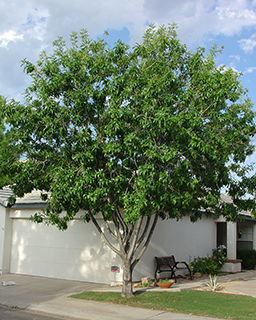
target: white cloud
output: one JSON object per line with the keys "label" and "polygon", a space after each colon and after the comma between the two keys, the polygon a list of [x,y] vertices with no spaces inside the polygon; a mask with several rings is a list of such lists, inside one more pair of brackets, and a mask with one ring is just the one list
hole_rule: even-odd
{"label": "white cloud", "polygon": [[20,61],[26,57],[33,62],[38,59],[39,52],[43,49],[50,51],[52,42],[59,36],[63,36],[67,40],[72,31],[78,31],[82,28],[88,29],[90,36],[95,37],[102,33],[105,29],[114,29],[121,30],[125,27],[129,30],[130,34],[131,42],[140,41],[146,22],[146,18],[144,14],[143,5],[144,0],[129,0],[125,1],[115,0],[96,0],[92,1],[86,0],[28,0],[24,2],[17,0],[0,1],[0,94],[11,97],[18,96],[24,89],[28,85],[29,77],[25,76],[20,66]]}
{"label": "white cloud", "polygon": [[[22,36],[27,34],[49,44],[59,35],[66,37],[74,30],[78,31],[82,28],[87,28],[92,37],[99,35],[106,29],[122,29],[125,27],[130,31],[130,38],[139,42],[147,22],[152,22],[159,24],[176,22],[186,41],[191,36],[195,41],[198,37],[201,39],[207,34],[211,34],[216,35],[220,34],[231,35],[238,33],[245,27],[252,27],[256,26],[256,20],[255,3],[244,0],[182,0],[178,1],[172,0],[96,0],[92,1],[88,0],[28,0],[24,3],[19,0],[11,0],[7,2],[2,1],[0,4],[0,33],[2,34],[11,30],[15,30],[17,36]],[[4,14],[8,11],[8,15]]]}
{"label": "white cloud", "polygon": [[[19,67],[19,61],[25,57],[32,61],[37,60],[39,52],[42,48],[50,49],[52,41],[61,35],[67,40],[71,31],[78,31],[82,28],[88,29],[90,36],[95,37],[101,34],[104,30],[109,29],[121,30],[125,27],[129,32],[131,43],[140,42],[147,22],[153,22],[157,25],[176,22],[179,27],[178,31],[183,34],[183,38],[186,43],[191,39],[191,43],[195,43],[199,37],[200,43],[211,36],[223,34],[229,36],[240,33],[245,28],[256,28],[256,0],[251,1],[246,0],[138,0],[53,0],[9,0],[0,2],[0,86],[0,94],[10,94],[10,85],[19,83],[19,87],[12,88],[17,90],[26,85],[22,71]],[[253,50],[256,40],[253,38],[241,40],[240,45],[248,51]],[[6,75],[6,64],[2,61],[8,61],[13,72]],[[8,88],[5,82],[8,77]]]}
{"label": "white cloud", "polygon": [[143,10],[143,4],[144,0],[127,0],[123,1],[117,0],[96,0],[92,1],[88,0],[65,0],[44,0],[29,0],[33,2],[35,7],[41,6],[41,9],[48,10],[49,14],[49,18],[47,20],[46,39],[53,41],[58,36],[68,37],[71,31],[78,31],[82,28],[88,29],[90,36],[94,37],[100,34],[107,29],[123,29],[123,27],[127,27],[131,34],[131,38],[141,36],[143,32],[143,27],[147,21]]}
{"label": "white cloud", "polygon": [[216,35],[223,34],[227,36],[231,36],[240,32],[245,28],[250,27],[256,27],[256,14],[255,10],[256,4],[245,0],[195,0],[191,1],[187,0],[174,1],[164,0],[147,0],[144,4],[147,15],[151,21],[156,21],[160,23],[165,23],[174,21],[177,22],[183,33],[201,37],[207,34],[211,34]]}
{"label": "white cloud", "polygon": [[253,73],[256,69],[256,67],[249,67],[245,70],[244,74],[249,73]]}
{"label": "white cloud", "polygon": [[[182,0],[178,1],[172,0],[96,0],[92,1],[86,0],[28,0],[25,4],[18,0],[11,0],[5,3],[1,2],[0,7],[2,22],[0,22],[0,32],[1,30],[1,25],[8,25],[13,26],[3,31],[14,30],[19,30],[22,34],[26,32],[30,32],[32,36],[37,36],[41,40],[53,41],[58,35],[68,36],[72,30],[78,31],[82,28],[87,28],[91,36],[96,36],[106,29],[121,29],[126,26],[130,32],[130,36],[137,41],[139,41],[144,29],[146,22],[153,22],[157,24],[177,22],[181,33],[188,38],[188,36],[201,37],[208,33],[215,35],[221,34],[230,35],[241,32],[244,27],[252,27],[256,26],[256,19],[255,4],[246,0]],[[5,12],[9,12],[6,18]]]}
{"label": "white cloud", "polygon": [[[16,42],[17,40],[24,41],[27,36],[43,41],[44,39],[45,30],[47,23],[47,18],[49,17],[49,13],[47,9],[41,8],[36,8],[28,6],[23,8],[16,6],[17,12],[10,12],[9,8],[3,8],[3,3],[0,4],[0,9],[2,9],[0,16],[0,20],[2,18],[0,25],[0,46],[8,49],[10,42]],[[7,16],[3,17],[3,13],[6,9],[9,13]],[[12,17],[12,19],[9,18]]]}
{"label": "white cloud", "polygon": [[252,8],[248,8],[247,1],[233,1],[230,4],[229,1],[223,1],[220,6],[216,7],[217,17],[219,21],[220,33],[224,33],[226,35],[233,35],[242,31],[243,28],[248,27],[256,27],[256,11]]}
{"label": "white cloud", "polygon": [[26,20],[22,23],[20,27],[20,31],[29,34],[30,36],[42,41],[44,40],[45,32],[46,34],[47,21],[50,16],[49,10],[46,8],[40,7],[38,8],[29,8],[26,15]]}
{"label": "white cloud", "polygon": [[23,39],[23,35],[19,35],[13,30],[8,30],[10,31],[5,32],[2,34],[0,34],[0,47],[7,48],[8,48],[8,46],[9,42],[13,41],[14,42],[18,40],[22,40]]}
{"label": "white cloud", "polygon": [[256,33],[252,35],[251,36],[249,39],[242,39],[238,41],[240,46],[244,52],[248,53],[252,53],[254,48],[255,46],[256,48]]}
{"label": "white cloud", "polygon": [[240,56],[236,55],[230,55],[229,57],[229,61],[227,67],[228,70],[230,68],[239,73],[240,72],[237,67],[237,65],[240,61],[241,60]]}
{"label": "white cloud", "polygon": [[242,58],[238,55],[231,55],[230,58],[231,59],[237,62],[239,62],[241,59]]}
{"label": "white cloud", "polygon": [[224,66],[224,71],[227,71],[228,69],[232,69],[236,72],[240,73],[240,72],[237,68],[237,63],[239,63],[241,59],[240,56],[236,55],[231,55],[229,56],[229,60],[227,64],[227,65],[222,65],[221,63],[220,67],[223,67]]}

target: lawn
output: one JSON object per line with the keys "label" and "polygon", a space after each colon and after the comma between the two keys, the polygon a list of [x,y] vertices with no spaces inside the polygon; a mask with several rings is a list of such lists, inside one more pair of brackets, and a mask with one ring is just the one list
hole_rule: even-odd
{"label": "lawn", "polygon": [[238,295],[225,294],[210,292],[205,292],[190,290],[185,290],[180,292],[161,292],[157,291],[153,292],[137,292],[133,298],[122,298],[120,293],[112,292],[98,292],[86,291],[82,293],[70,296],[73,298],[121,304],[137,307],[162,310],[171,312],[182,313],[204,316],[208,316],[218,318],[240,320],[256,320],[256,299],[251,297]]}

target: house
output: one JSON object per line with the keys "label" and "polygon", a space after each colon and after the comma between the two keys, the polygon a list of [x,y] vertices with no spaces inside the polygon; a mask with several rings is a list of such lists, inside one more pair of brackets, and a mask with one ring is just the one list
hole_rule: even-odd
{"label": "house", "polygon": [[[103,241],[92,223],[85,223],[80,217],[71,222],[67,231],[59,231],[56,227],[43,224],[37,224],[28,219],[34,214],[39,211],[45,206],[45,202],[40,199],[40,192],[34,191],[20,199],[10,208],[7,204],[7,200],[11,193],[10,188],[4,188],[0,193],[0,273],[13,273],[92,282],[115,284],[122,282],[122,265],[119,256],[112,252]],[[195,257],[212,255],[212,250],[221,244],[227,245],[227,254],[230,261],[227,265],[227,271],[236,272],[241,270],[241,263],[236,261],[236,248],[256,248],[256,221],[244,212],[245,218],[243,222],[235,223],[227,222],[222,218],[203,218],[195,223],[191,223],[189,217],[184,218],[180,221],[172,220],[159,221],[149,245],[141,260],[134,270],[133,280],[139,280],[146,275],[153,278],[155,265],[154,257],[174,254],[177,260],[184,260],[188,262]]]}

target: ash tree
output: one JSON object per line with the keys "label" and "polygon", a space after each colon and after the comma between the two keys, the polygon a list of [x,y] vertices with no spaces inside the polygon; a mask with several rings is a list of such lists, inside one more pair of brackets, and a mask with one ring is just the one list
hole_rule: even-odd
{"label": "ash tree", "polygon": [[[84,29],[79,33],[72,33],[68,44],[61,37],[56,40],[51,54],[41,53],[38,61],[33,63],[24,58],[22,62],[24,70],[31,78],[31,85],[25,90],[25,104],[9,101],[5,109],[5,118],[11,132],[12,140],[9,147],[15,147],[20,157],[26,161],[12,161],[9,169],[13,176],[13,192],[18,197],[34,189],[42,190],[42,197],[47,200],[46,209],[32,217],[38,223],[46,221],[62,230],[68,229],[68,222],[78,216],[82,210],[85,223],[91,221],[111,249],[122,258],[123,270],[123,296],[132,296],[132,272],[146,249],[159,219],[180,219],[188,214],[194,222],[203,216],[222,215],[233,222],[238,219],[239,210],[255,211],[255,176],[248,177],[249,167],[245,165],[246,158],[252,154],[254,150],[251,140],[255,133],[255,114],[252,109],[252,104],[239,80],[240,76],[236,71],[218,65],[215,61],[220,52],[215,45],[206,55],[204,48],[198,47],[192,52],[178,40],[174,25],[157,27],[151,25],[145,33],[142,42],[131,47],[119,40],[111,48],[104,39],[92,40]],[[233,203],[220,203],[220,195],[223,187],[233,199]],[[96,218],[99,214],[106,225],[103,229]]]}

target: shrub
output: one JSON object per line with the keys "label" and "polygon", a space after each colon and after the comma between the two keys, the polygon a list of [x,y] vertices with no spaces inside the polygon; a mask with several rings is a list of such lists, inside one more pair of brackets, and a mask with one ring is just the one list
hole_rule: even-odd
{"label": "shrub", "polygon": [[242,268],[247,270],[254,269],[256,265],[256,250],[254,249],[238,249],[237,252],[237,257],[238,259],[242,259]]}
{"label": "shrub", "polygon": [[214,275],[218,274],[219,270],[217,263],[210,257],[198,257],[193,259],[195,260],[191,262],[190,265],[193,269],[193,273],[199,272],[203,274],[207,274]]}
{"label": "shrub", "polygon": [[218,265],[218,269],[219,269],[228,261],[226,247],[222,245],[221,245],[214,249],[213,253],[213,257],[212,258],[214,262]]}
{"label": "shrub", "polygon": [[218,274],[221,268],[228,260],[226,256],[226,247],[222,245],[217,247],[217,248],[213,250],[213,256],[211,257],[200,257],[194,258],[194,261],[190,262],[190,265],[193,269],[193,273],[199,272],[203,274],[216,275]]}

